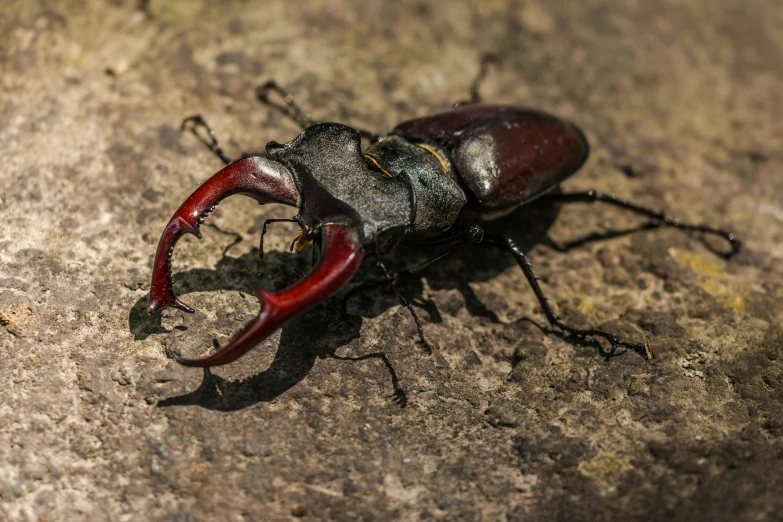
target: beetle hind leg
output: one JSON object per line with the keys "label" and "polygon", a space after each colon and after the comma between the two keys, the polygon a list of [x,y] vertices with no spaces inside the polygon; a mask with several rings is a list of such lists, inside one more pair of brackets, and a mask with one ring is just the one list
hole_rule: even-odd
{"label": "beetle hind leg", "polygon": [[641,354],[647,359],[651,359],[653,356],[649,343],[642,344],[630,343],[619,339],[609,332],[596,329],[581,329],[573,327],[563,322],[553,309],[544,294],[533,271],[532,266],[514,241],[509,238],[486,234],[484,238],[485,244],[493,246],[511,254],[522,270],[538,301],[549,323],[553,326],[563,331],[579,337],[599,337],[605,339],[610,345],[610,350],[606,356],[607,360],[617,354],[617,350],[621,347],[635,351]]}

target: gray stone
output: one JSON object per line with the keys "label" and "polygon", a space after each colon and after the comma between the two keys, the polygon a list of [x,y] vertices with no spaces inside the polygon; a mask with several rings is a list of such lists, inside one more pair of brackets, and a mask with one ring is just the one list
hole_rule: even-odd
{"label": "gray stone", "polygon": [[[152,0],[145,15],[134,1],[9,1],[0,17],[0,519],[25,520],[731,520],[773,520],[783,511],[783,249],[783,40],[778,2],[713,0],[638,2],[455,1],[444,4],[415,1],[209,2]],[[436,354],[424,353],[407,312],[387,292],[370,291],[350,303],[362,325],[344,323],[334,303],[327,303],[288,326],[236,363],[207,372],[178,366],[172,357],[207,355],[214,339],[223,344],[257,313],[256,286],[281,289],[310,267],[309,251],[295,257],[286,250],[297,231],[287,223],[269,228],[265,260],[257,260],[261,219],[288,216],[289,210],[233,197],[210,216],[202,241],[187,237],[174,252],[175,287],[197,314],[171,312],[149,319],[144,312],[155,245],[170,215],[194,188],[222,166],[193,136],[177,133],[181,118],[199,113],[212,125],[230,157],[262,150],[268,140],[288,141],[298,133],[297,125],[254,100],[254,86],[274,78],[317,120],[341,122],[382,132],[404,119],[440,110],[465,97],[482,52],[501,54],[503,66],[490,72],[482,89],[487,101],[535,106],[573,120],[586,132],[594,151],[582,172],[565,182],[566,190],[594,188],[668,210],[685,220],[732,228],[744,241],[745,251],[728,262],[710,250],[725,245],[673,230],[649,229],[556,252],[543,241],[545,233],[562,246],[584,237],[643,225],[645,220],[602,206],[534,207],[496,225],[525,245],[549,296],[569,322],[604,326],[652,347],[657,357],[648,363],[633,352],[605,361],[590,343],[543,333],[530,322],[547,323],[519,270],[503,255],[481,251],[402,291],[417,303]],[[384,353],[406,395],[395,394],[389,369],[380,356],[344,361],[372,353]],[[390,264],[409,267],[421,254],[406,250]],[[357,277],[378,278],[372,262]]]}

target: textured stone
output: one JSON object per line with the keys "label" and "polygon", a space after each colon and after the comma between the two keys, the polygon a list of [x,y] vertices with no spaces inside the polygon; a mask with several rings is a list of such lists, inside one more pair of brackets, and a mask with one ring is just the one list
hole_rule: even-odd
{"label": "textured stone", "polygon": [[[778,518],[783,508],[783,120],[783,10],[770,1],[538,2],[516,0],[361,2],[238,2],[150,1],[146,15],[135,1],[5,0],[0,16],[0,385],[0,520],[760,520]],[[183,116],[203,114],[232,158],[296,136],[297,125],[254,100],[254,86],[274,78],[318,121],[333,120],[381,132],[407,118],[442,110],[465,97],[483,51],[503,58],[481,87],[487,101],[535,106],[577,122],[592,143],[592,156],[566,190],[593,188],[670,210],[684,220],[733,228],[744,241],[745,250],[729,262],[712,251],[725,245],[676,231],[644,227],[644,220],[601,205],[535,206],[491,226],[514,237],[530,256],[549,296],[566,319],[580,325],[602,325],[654,348],[654,361],[629,353],[605,361],[592,343],[541,332],[546,321],[514,262],[499,253],[480,251],[403,290],[415,302],[436,352],[430,356],[419,346],[411,319],[390,292],[370,291],[349,305],[362,324],[347,324],[331,302],[294,322],[236,363],[207,372],[178,366],[172,357],[204,355],[238,331],[257,311],[254,287],[283,288],[310,266],[309,252],[295,256],[286,251],[296,232],[290,224],[273,225],[265,239],[267,255],[259,261],[257,247],[262,219],[288,216],[287,209],[233,197],[210,216],[201,241],[188,236],[174,252],[175,286],[196,315],[169,311],[153,319],[144,314],[155,245],[168,218],[190,192],[221,165],[192,135],[177,131]],[[391,268],[409,266],[423,255],[411,248],[390,261]],[[380,276],[370,262],[357,278]]]}

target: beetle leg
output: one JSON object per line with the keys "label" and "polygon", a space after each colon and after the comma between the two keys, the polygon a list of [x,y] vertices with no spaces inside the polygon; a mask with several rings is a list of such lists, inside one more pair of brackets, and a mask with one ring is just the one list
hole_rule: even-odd
{"label": "beetle leg", "polygon": [[202,359],[189,359],[179,358],[178,362],[186,366],[207,367],[226,364],[235,360],[293,319],[305,313],[347,284],[360,266],[364,251],[359,241],[357,232],[347,224],[330,224],[322,229],[323,248],[322,255],[317,265],[307,277],[280,293],[270,293],[258,288],[257,293],[262,306],[258,317],[226,345],[210,356]]}
{"label": "beetle leg", "polygon": [[455,243],[446,250],[437,256],[424,262],[418,266],[404,271],[399,272],[394,275],[396,281],[410,278],[417,279],[428,275],[447,264],[451,260],[459,257],[464,254],[471,248],[477,244],[481,243],[484,238],[484,231],[479,225],[470,225],[457,234]]}
{"label": "beetle leg", "polygon": [[283,112],[296,122],[304,129],[315,123],[311,118],[309,114],[304,111],[294,100],[293,95],[287,92],[277,84],[273,79],[256,88],[256,98],[263,104],[280,109],[283,108],[269,101],[269,92],[272,91],[278,94],[283,100],[290,110]]}
{"label": "beetle leg", "polygon": [[731,250],[725,257],[730,257],[736,254],[741,248],[741,241],[731,232],[702,225],[693,225],[682,222],[678,219],[667,215],[662,211],[642,207],[621,199],[592,190],[584,192],[561,193],[542,196],[542,200],[565,202],[583,202],[587,203],[600,202],[605,203],[637,213],[654,219],[657,224],[678,228],[682,230],[699,232],[718,236],[726,240],[730,244]]}
{"label": "beetle leg", "polygon": [[408,300],[403,296],[398,287],[398,281],[397,274],[390,274],[383,263],[379,261],[378,265],[384,273],[385,279],[383,280],[364,282],[353,288],[342,297],[340,304],[340,311],[343,316],[348,322],[355,323],[354,319],[350,315],[347,307],[349,299],[353,296],[368,289],[386,285],[390,286],[400,302],[401,305],[408,309],[414,321],[421,341],[430,354],[432,350],[431,344],[425,338],[422,326],[417,314]]}
{"label": "beetle leg", "polygon": [[[181,124],[180,129],[181,132],[185,131],[189,123],[191,123],[190,129],[192,134],[216,155],[220,158],[222,162],[226,165],[230,164],[231,162],[220,146],[214,132],[200,115],[194,115],[184,119]],[[198,128],[203,128],[208,132],[209,141],[208,141],[198,133]]]}
{"label": "beetle leg", "polygon": [[457,108],[466,105],[476,104],[481,103],[482,100],[480,92],[480,87],[487,74],[490,65],[500,65],[500,58],[494,54],[489,53],[482,56],[480,63],[479,71],[471,84],[470,91],[470,99],[456,102],[452,107]]}
{"label": "beetle leg", "polygon": [[549,323],[556,328],[580,337],[601,337],[607,340],[611,347],[607,360],[616,353],[617,348],[621,346],[629,348],[642,354],[647,358],[652,358],[652,353],[648,345],[629,343],[618,339],[613,335],[605,331],[594,329],[578,329],[564,323],[554,311],[542,291],[537,278],[532,270],[532,266],[528,261],[526,257],[512,239],[493,235],[486,234],[484,237],[486,244],[499,248],[511,254],[522,270],[538,301]]}
{"label": "beetle leg", "polygon": [[341,300],[341,313],[348,321],[352,320],[347,308],[347,304],[351,297],[366,290],[391,284],[395,285],[407,279],[418,279],[430,274],[450,261],[462,255],[472,246],[480,242],[483,236],[483,230],[476,225],[472,225],[458,234],[438,241],[440,243],[449,241],[453,243],[449,248],[437,256],[426,261],[416,267],[391,274],[390,276],[382,280],[368,281],[361,283],[347,292]]}
{"label": "beetle leg", "polygon": [[413,319],[417,329],[421,342],[429,353],[432,353],[432,347],[428,341],[426,340],[420,320],[414,309],[408,300],[403,296],[398,287],[397,281],[388,271],[384,264],[379,261],[378,265],[383,272],[386,279],[403,307],[407,308]]}
{"label": "beetle leg", "polygon": [[399,283],[407,279],[419,279],[442,267],[451,260],[461,256],[473,246],[481,242],[484,234],[483,230],[478,225],[471,225],[448,239],[454,242],[449,248],[437,256],[428,260],[414,268],[390,274],[382,263],[378,263],[385,276],[384,280],[364,282],[346,293],[340,303],[340,310],[342,314],[348,321],[353,321],[347,309],[348,300],[353,296],[363,291],[380,286],[390,285],[403,306],[407,308],[413,317],[421,340],[426,348],[431,352],[431,346],[424,336],[421,324],[411,304],[400,292],[398,288]]}
{"label": "beetle leg", "polygon": [[[312,119],[309,113],[306,113],[294,100],[293,95],[289,93],[277,84],[274,80],[271,80],[256,88],[256,97],[261,103],[279,110],[298,124],[304,129],[317,122]],[[372,143],[376,143],[382,140],[382,136],[372,132],[356,128],[363,138],[367,139]],[[290,110],[286,110],[282,107],[269,101],[269,91],[277,93],[283,100]]]}
{"label": "beetle leg", "polygon": [[330,357],[337,360],[346,361],[363,361],[372,358],[377,358],[381,360],[388,370],[391,376],[394,391],[391,397],[392,401],[396,403],[402,408],[406,407],[408,403],[407,395],[403,388],[400,386],[398,377],[394,368],[385,353],[381,352],[375,352],[373,353],[353,357],[347,356],[339,356],[335,354],[331,354]]}
{"label": "beetle leg", "polygon": [[262,230],[259,245],[259,256],[262,260],[264,256],[264,237],[267,231],[267,225],[271,223],[282,222],[296,222],[296,220],[291,218],[272,218],[265,220],[262,226]]}

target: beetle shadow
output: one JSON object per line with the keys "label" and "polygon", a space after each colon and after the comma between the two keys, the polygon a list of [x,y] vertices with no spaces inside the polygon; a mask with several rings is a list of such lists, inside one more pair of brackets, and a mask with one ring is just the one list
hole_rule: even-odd
{"label": "beetle shadow", "polygon": [[[309,373],[317,360],[330,358],[348,362],[358,362],[374,359],[379,360],[389,372],[392,388],[390,399],[404,408],[407,404],[407,397],[401,387],[395,369],[384,352],[367,353],[353,357],[338,355],[337,350],[359,337],[361,322],[346,321],[334,300],[328,300],[282,328],[280,341],[272,362],[267,369],[243,380],[226,379],[205,369],[202,380],[198,388],[188,393],[159,401],[157,406],[198,405],[210,409],[225,411],[239,410],[260,402],[270,402],[303,380]],[[255,288],[261,286],[270,291],[278,291],[301,279],[297,273],[310,270],[311,256],[269,251],[261,260],[257,247],[248,252],[237,257],[228,257],[226,249],[214,269],[198,268],[174,273],[174,291],[180,298],[192,292],[236,291],[255,299]],[[171,335],[175,330],[186,331],[187,326],[179,326],[169,329],[163,326],[161,314],[147,316],[148,295],[137,300],[129,312],[128,327],[135,340],[140,341],[155,335]],[[375,317],[391,307],[381,304],[372,308],[378,313],[367,316]],[[362,267],[356,278],[366,277],[366,268]]]}
{"label": "beetle shadow", "polygon": [[317,359],[331,358],[344,361],[363,361],[369,359],[379,359],[389,371],[393,388],[391,399],[404,408],[407,404],[407,396],[399,384],[396,372],[385,353],[379,352],[353,357],[340,356],[336,354],[337,350],[359,337],[359,326],[343,321],[339,314],[330,303],[324,303],[283,328],[278,348],[269,367],[261,372],[241,380],[232,380],[213,374],[208,368],[204,368],[201,384],[194,390],[181,395],[163,399],[156,404],[160,407],[196,405],[209,409],[223,411],[236,411],[258,403],[272,401],[305,379],[314,366]]}
{"label": "beetle shadow", "polygon": [[[194,391],[160,400],[157,406],[197,405],[210,409],[225,411],[240,410],[257,403],[272,401],[302,381],[310,372],[320,357],[346,361],[380,360],[389,372],[393,391],[392,400],[404,408],[407,398],[399,383],[394,367],[384,352],[374,352],[353,357],[337,356],[337,350],[359,337],[362,320],[376,317],[400,304],[393,293],[387,289],[366,291],[351,308],[362,312],[357,321],[347,321],[340,313],[338,303],[339,295],[291,322],[282,329],[280,341],[272,362],[267,369],[243,380],[229,380],[204,369],[202,381]],[[269,290],[280,290],[300,278],[295,272],[308,270],[311,262],[309,254],[297,256],[271,250],[260,260],[257,248],[237,257],[228,257],[227,250],[239,241],[235,240],[227,249],[213,269],[193,269],[174,274],[174,290],[180,297],[192,292],[236,291],[255,297],[255,289],[259,284]],[[495,313],[487,308],[471,288],[470,283],[488,281],[510,267],[517,267],[513,259],[500,250],[477,248],[462,257],[463,271],[439,270],[427,277],[428,286],[436,290],[456,290],[463,296],[468,313],[500,323]],[[546,234],[557,217],[561,205],[543,202],[524,206],[503,219],[481,224],[487,232],[512,238],[525,253],[539,242],[560,251],[566,251],[590,242],[632,233],[647,226],[599,235],[594,234],[561,246],[554,245]],[[184,325],[167,330],[161,323],[161,315],[147,316],[148,295],[136,302],[129,312],[129,329],[135,340],[143,340],[152,335],[169,335],[174,330],[188,330]],[[404,295],[415,296],[410,302],[429,314],[428,322],[439,323],[442,319],[434,302],[422,297],[422,282],[411,282],[404,285]],[[395,259],[399,269],[410,267],[440,252],[442,248],[413,246],[401,249]],[[354,278],[357,283],[379,277],[379,268],[366,262]],[[600,343],[571,338],[565,340],[581,345],[586,342],[601,351]],[[553,333],[542,326],[537,325],[546,332]]]}

